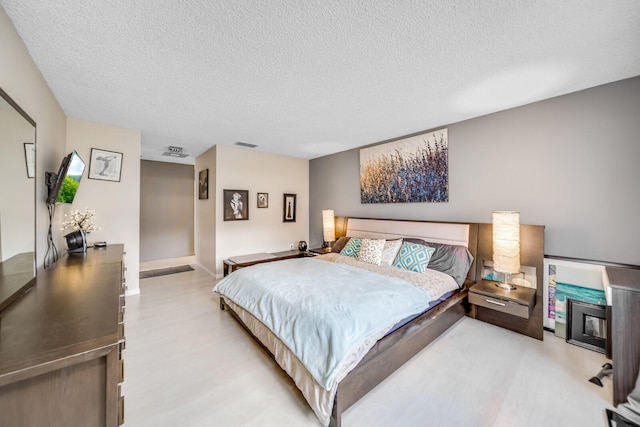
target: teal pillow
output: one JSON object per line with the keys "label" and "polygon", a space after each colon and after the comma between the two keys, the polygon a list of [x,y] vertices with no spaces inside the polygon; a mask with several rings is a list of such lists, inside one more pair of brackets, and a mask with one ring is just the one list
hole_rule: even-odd
{"label": "teal pillow", "polygon": [[353,257],[358,258],[362,245],[362,238],[351,238],[340,252],[340,255]]}
{"label": "teal pillow", "polygon": [[430,259],[435,250],[436,249],[415,243],[403,242],[399,252],[393,264],[396,267],[422,273],[424,273],[428,265]]}

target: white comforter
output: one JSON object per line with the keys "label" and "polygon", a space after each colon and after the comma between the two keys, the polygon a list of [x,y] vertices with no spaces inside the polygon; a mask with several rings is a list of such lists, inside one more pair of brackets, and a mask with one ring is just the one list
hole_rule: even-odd
{"label": "white comforter", "polygon": [[[239,270],[218,283],[214,290],[233,302],[233,307],[241,307],[269,329],[290,352],[284,359],[290,359],[292,355],[303,364],[305,369],[325,391],[302,392],[324,425],[328,423],[337,384],[362,358],[366,353],[394,324],[410,315],[426,311],[429,302],[457,288],[455,281],[447,275],[431,271],[421,274],[388,266],[376,266],[335,254],[328,254],[321,257],[291,260],[263,264]],[[301,385],[291,372],[294,363],[276,358],[285,370]]]}

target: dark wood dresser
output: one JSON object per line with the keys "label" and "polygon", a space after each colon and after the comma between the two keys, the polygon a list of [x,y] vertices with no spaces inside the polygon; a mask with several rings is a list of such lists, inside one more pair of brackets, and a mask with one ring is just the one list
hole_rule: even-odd
{"label": "dark wood dresser", "polygon": [[60,427],[65,426],[99,426],[114,427],[123,423],[123,398],[120,392],[120,384],[123,380],[124,318],[124,286],[123,245],[111,245],[102,249],[88,249],[85,255],[64,256],[51,270],[39,271],[35,286],[21,298],[0,314],[0,426]]}
{"label": "dark wood dresser", "polygon": [[640,368],[640,269],[612,267],[606,266],[606,272],[610,283],[612,300],[611,309],[612,362],[613,366],[613,402],[614,406],[627,401],[628,394],[634,389]]}

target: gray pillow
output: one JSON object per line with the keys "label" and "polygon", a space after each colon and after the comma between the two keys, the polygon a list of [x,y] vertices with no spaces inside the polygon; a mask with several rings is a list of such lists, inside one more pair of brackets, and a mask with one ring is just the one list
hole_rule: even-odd
{"label": "gray pillow", "polygon": [[429,242],[421,239],[409,238],[405,238],[404,241],[421,244],[434,248],[435,250],[428,264],[428,268],[445,273],[453,277],[460,287],[462,288],[470,267],[473,261],[473,257],[466,247],[458,245],[452,245],[440,243]]}
{"label": "gray pillow", "polygon": [[340,253],[346,244],[350,239],[350,237],[341,237],[332,245],[331,252],[337,253]]}

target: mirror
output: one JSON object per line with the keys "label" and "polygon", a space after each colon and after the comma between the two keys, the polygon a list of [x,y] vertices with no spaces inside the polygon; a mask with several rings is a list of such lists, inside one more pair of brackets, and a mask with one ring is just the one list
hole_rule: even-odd
{"label": "mirror", "polygon": [[35,123],[0,87],[0,312],[23,294],[35,281],[36,272],[35,249]]}

